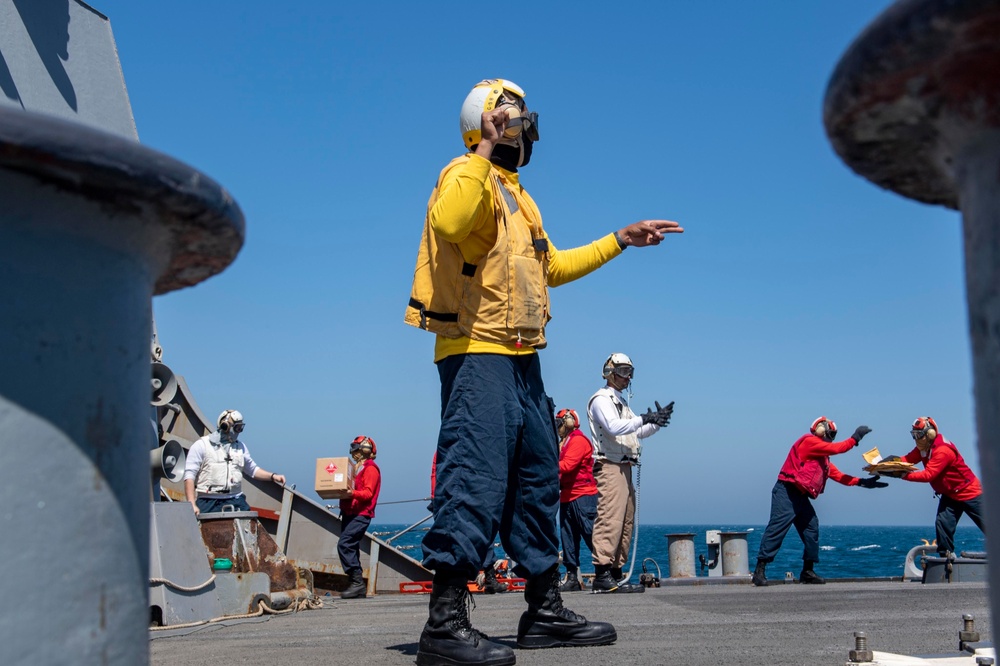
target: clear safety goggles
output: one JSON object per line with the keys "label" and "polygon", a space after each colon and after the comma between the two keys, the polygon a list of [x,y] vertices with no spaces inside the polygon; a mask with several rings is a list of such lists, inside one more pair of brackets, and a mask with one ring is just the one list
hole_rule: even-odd
{"label": "clear safety goggles", "polygon": [[631,379],[634,374],[634,370],[632,366],[624,365],[615,366],[612,370],[612,373],[617,376],[626,379]]}
{"label": "clear safety goggles", "polygon": [[244,430],[245,426],[245,422],[236,422],[232,427],[233,431],[236,433],[240,433]]}
{"label": "clear safety goggles", "polygon": [[911,436],[915,441],[926,437],[926,430],[911,430]]}

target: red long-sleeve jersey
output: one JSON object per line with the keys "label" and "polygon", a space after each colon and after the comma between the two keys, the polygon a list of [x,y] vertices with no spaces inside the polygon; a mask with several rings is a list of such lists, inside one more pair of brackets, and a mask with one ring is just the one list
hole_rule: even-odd
{"label": "red long-sleeve jersey", "polygon": [[925,460],[919,448],[915,448],[902,459],[913,464],[924,462],[924,470],[908,473],[903,478],[908,481],[919,482],[929,482],[934,491],[940,494],[959,501],[966,501],[977,497],[983,493],[981,483],[965,462],[955,445],[938,434],[931,446]]}
{"label": "red long-sleeve jersey", "polygon": [[365,460],[356,472],[354,479],[354,493],[352,498],[340,500],[340,506],[341,514],[357,515],[373,517],[380,491],[381,481],[380,470],[373,460]]}
{"label": "red long-sleeve jersey", "polygon": [[560,452],[559,467],[560,489],[560,503],[567,503],[583,496],[593,495],[598,492],[596,483],[593,473],[593,447],[591,441],[577,428],[569,434],[568,439]]}
{"label": "red long-sleeve jersey", "polygon": [[793,483],[802,491],[814,498],[824,491],[827,478],[847,486],[856,486],[860,479],[843,473],[829,460],[829,456],[843,453],[854,447],[857,443],[853,437],[837,442],[830,442],[811,434],[806,434],[793,444],[778,476],[779,480]]}

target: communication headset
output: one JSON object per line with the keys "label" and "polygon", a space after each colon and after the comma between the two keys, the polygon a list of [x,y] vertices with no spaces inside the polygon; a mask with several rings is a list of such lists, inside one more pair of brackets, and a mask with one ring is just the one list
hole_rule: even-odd
{"label": "communication headset", "polygon": [[924,437],[931,441],[936,439],[938,432],[937,425],[933,418],[926,416],[917,418],[914,422],[911,428],[911,435],[916,439]]}
{"label": "communication headset", "polygon": [[815,420],[810,428],[810,432],[818,437],[824,438],[828,441],[832,441],[836,437],[837,427],[835,423],[823,415]]}
{"label": "communication headset", "polygon": [[219,415],[217,423],[220,433],[227,433],[234,428],[237,432],[241,432],[244,426],[242,414],[236,410],[225,410]]}
{"label": "communication headset", "polygon": [[351,455],[359,451],[373,459],[376,457],[376,446],[373,440],[364,435],[360,435],[353,440],[350,447]]}
{"label": "communication headset", "polygon": [[578,416],[574,409],[562,409],[556,414],[556,418],[561,422],[561,424],[572,430],[573,429],[579,427],[580,424]]}

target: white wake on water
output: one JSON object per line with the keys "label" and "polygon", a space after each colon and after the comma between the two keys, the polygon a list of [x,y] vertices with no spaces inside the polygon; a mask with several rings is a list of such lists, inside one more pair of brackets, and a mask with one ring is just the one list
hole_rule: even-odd
{"label": "white wake on water", "polygon": [[858,551],[872,549],[878,549],[882,547],[878,544],[868,544],[870,545],[859,546],[859,547],[849,549],[853,551]]}

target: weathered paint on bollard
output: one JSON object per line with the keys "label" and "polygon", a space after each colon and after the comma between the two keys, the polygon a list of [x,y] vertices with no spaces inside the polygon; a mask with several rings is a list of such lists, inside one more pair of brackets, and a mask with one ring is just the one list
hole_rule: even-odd
{"label": "weathered paint on bollard", "polygon": [[4,585],[11,598],[31,600],[0,624],[0,638],[7,663],[65,663],[68,654],[76,664],[143,664],[148,663],[149,453],[155,442],[149,419],[151,295],[190,285],[222,270],[236,255],[245,234],[242,213],[223,188],[193,169],[126,139],[46,115],[1,107],[0,112],[0,188],[5,200],[0,216],[0,349],[0,441],[5,442],[0,460],[0,502],[6,507],[8,538],[0,546],[0,555],[10,571],[43,571],[45,577],[11,575]]}
{"label": "weathered paint on bollard", "polygon": [[722,576],[750,576],[749,566],[747,532],[721,532],[722,570]]}
{"label": "weathered paint on bollard", "polygon": [[694,533],[675,533],[665,535],[668,541],[669,573],[669,578],[684,578],[696,576],[695,562]]}
{"label": "weathered paint on bollard", "polygon": [[[845,53],[831,78],[824,103],[824,124],[835,150],[854,171],[882,187],[914,199],[962,210],[970,336],[972,345],[977,434],[984,492],[988,505],[1000,497],[1000,381],[1000,87],[996,84],[1000,65],[1000,0],[907,0],[893,4],[864,31]],[[988,551],[1000,554],[1000,513],[986,513]],[[1000,583],[990,586],[993,634],[1000,636]],[[990,580],[1000,582],[1000,557],[989,560]]]}

